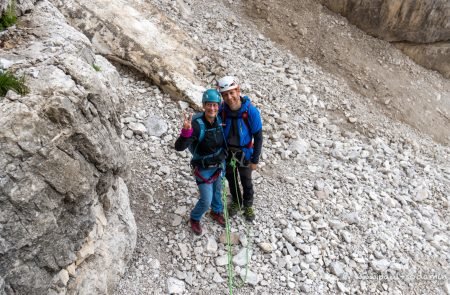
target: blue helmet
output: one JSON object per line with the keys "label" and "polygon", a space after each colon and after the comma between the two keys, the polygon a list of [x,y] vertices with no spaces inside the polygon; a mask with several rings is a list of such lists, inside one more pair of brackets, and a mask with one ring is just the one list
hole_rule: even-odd
{"label": "blue helmet", "polygon": [[219,92],[215,89],[207,89],[203,94],[202,99],[202,103],[211,102],[217,103],[220,104],[221,102],[221,96]]}

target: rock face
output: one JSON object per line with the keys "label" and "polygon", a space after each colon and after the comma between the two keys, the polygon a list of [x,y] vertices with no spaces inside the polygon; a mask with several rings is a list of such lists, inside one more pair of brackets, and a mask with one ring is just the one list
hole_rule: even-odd
{"label": "rock face", "polygon": [[30,90],[28,95],[21,97],[10,91],[5,98],[0,98],[0,192],[0,294],[102,294],[112,290],[132,253],[136,242],[136,229],[134,219],[130,211],[127,188],[121,176],[127,172],[126,157],[120,138],[121,128],[118,118],[123,107],[117,83],[119,77],[114,67],[102,57],[93,54],[89,40],[66,23],[63,16],[48,1],[40,1],[33,9],[32,13],[22,18],[20,28],[9,30],[1,36],[4,45],[0,51],[2,58],[8,60],[9,70],[25,77]]}
{"label": "rock face", "polygon": [[[27,12],[31,11],[33,9],[34,5],[37,1],[38,0],[16,0],[15,3],[15,7],[17,15],[22,15]],[[10,4],[11,0],[0,0],[0,16],[5,11],[9,4]]]}
{"label": "rock face", "polygon": [[[450,55],[449,51],[450,29],[450,7],[447,0],[433,0],[421,1],[405,0],[391,1],[377,0],[373,1],[349,0],[321,0],[322,3],[330,9],[345,16],[349,21],[371,35],[385,40],[391,42],[408,42],[397,46],[418,63],[422,65],[440,71],[445,77],[450,78]],[[430,44],[430,43],[440,42],[436,44]]]}
{"label": "rock face", "polygon": [[395,43],[394,45],[401,50],[412,59],[417,63],[427,68],[434,69],[441,73],[446,78],[450,79],[450,42],[441,42],[430,44],[413,44],[401,42],[399,43]]}
{"label": "rock face", "polygon": [[201,95],[205,88],[194,74],[197,67],[193,59],[202,51],[168,19],[150,4],[142,4],[140,12],[130,4],[126,5],[120,2],[101,0],[92,1],[86,0],[70,1],[54,0],[55,5],[62,11],[71,22],[88,36],[96,49],[103,55],[129,65],[146,74],[155,84],[160,86],[164,91],[179,99],[186,100],[194,106],[201,104]]}
{"label": "rock face", "polygon": [[322,0],[322,3],[332,10],[345,16],[351,22],[370,34],[388,41],[407,41],[417,43],[429,43],[448,40],[450,39],[450,8],[447,0],[429,0],[425,1],[403,0],[392,1],[376,0],[372,1],[350,0]]}

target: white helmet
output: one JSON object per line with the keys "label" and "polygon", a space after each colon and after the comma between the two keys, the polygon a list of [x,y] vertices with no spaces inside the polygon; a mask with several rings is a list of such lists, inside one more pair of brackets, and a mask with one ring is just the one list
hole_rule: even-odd
{"label": "white helmet", "polygon": [[227,76],[223,77],[217,81],[217,88],[220,93],[237,88],[239,86],[239,82],[238,79],[232,76]]}

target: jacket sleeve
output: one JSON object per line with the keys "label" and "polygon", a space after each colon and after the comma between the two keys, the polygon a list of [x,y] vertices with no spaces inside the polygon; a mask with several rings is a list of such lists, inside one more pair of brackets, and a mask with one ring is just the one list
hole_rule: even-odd
{"label": "jacket sleeve", "polygon": [[175,150],[179,151],[183,151],[196,141],[197,141],[199,133],[199,126],[197,122],[193,121],[192,122],[192,129],[188,130],[186,129],[182,129],[180,133],[180,135],[177,139],[175,143]]}
{"label": "jacket sleeve", "polygon": [[262,128],[261,130],[254,134],[253,133],[254,143],[253,149],[254,147],[253,153],[251,157],[251,163],[258,164],[260,155],[261,155],[263,139],[263,135]]}
{"label": "jacket sleeve", "polygon": [[249,121],[251,126],[251,130],[254,141],[253,150],[254,148],[253,153],[250,159],[252,163],[257,164],[258,164],[262,149],[263,138],[262,125],[262,121],[260,112],[255,106],[251,106],[249,109]]}
{"label": "jacket sleeve", "polygon": [[249,121],[251,129],[251,133],[254,134],[261,130],[262,128],[262,122],[261,115],[259,109],[252,105],[248,108]]}

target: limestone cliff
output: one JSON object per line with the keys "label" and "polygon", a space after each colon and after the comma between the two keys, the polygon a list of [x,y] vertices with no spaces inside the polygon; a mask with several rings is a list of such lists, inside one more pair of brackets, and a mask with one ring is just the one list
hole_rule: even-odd
{"label": "limestone cliff", "polygon": [[31,92],[25,96],[19,96],[11,91],[0,100],[0,294],[94,294],[109,293],[114,287],[132,254],[136,240],[136,229],[134,219],[130,211],[127,188],[122,178],[127,173],[126,156],[121,139],[121,129],[119,117],[123,104],[117,83],[118,74],[113,66],[104,58],[93,53],[89,39],[67,24],[62,14],[47,1],[39,1],[31,12],[22,17],[19,26],[2,33],[0,53],[3,66],[8,65],[8,70],[18,75],[24,75]]}
{"label": "limestone cliff", "polygon": [[348,20],[369,34],[390,42],[400,42],[398,48],[402,50],[419,64],[441,72],[445,77],[450,78],[450,3],[446,0],[427,0],[423,1],[407,0],[398,0],[394,1],[380,0],[319,0],[330,9],[345,16]]}

